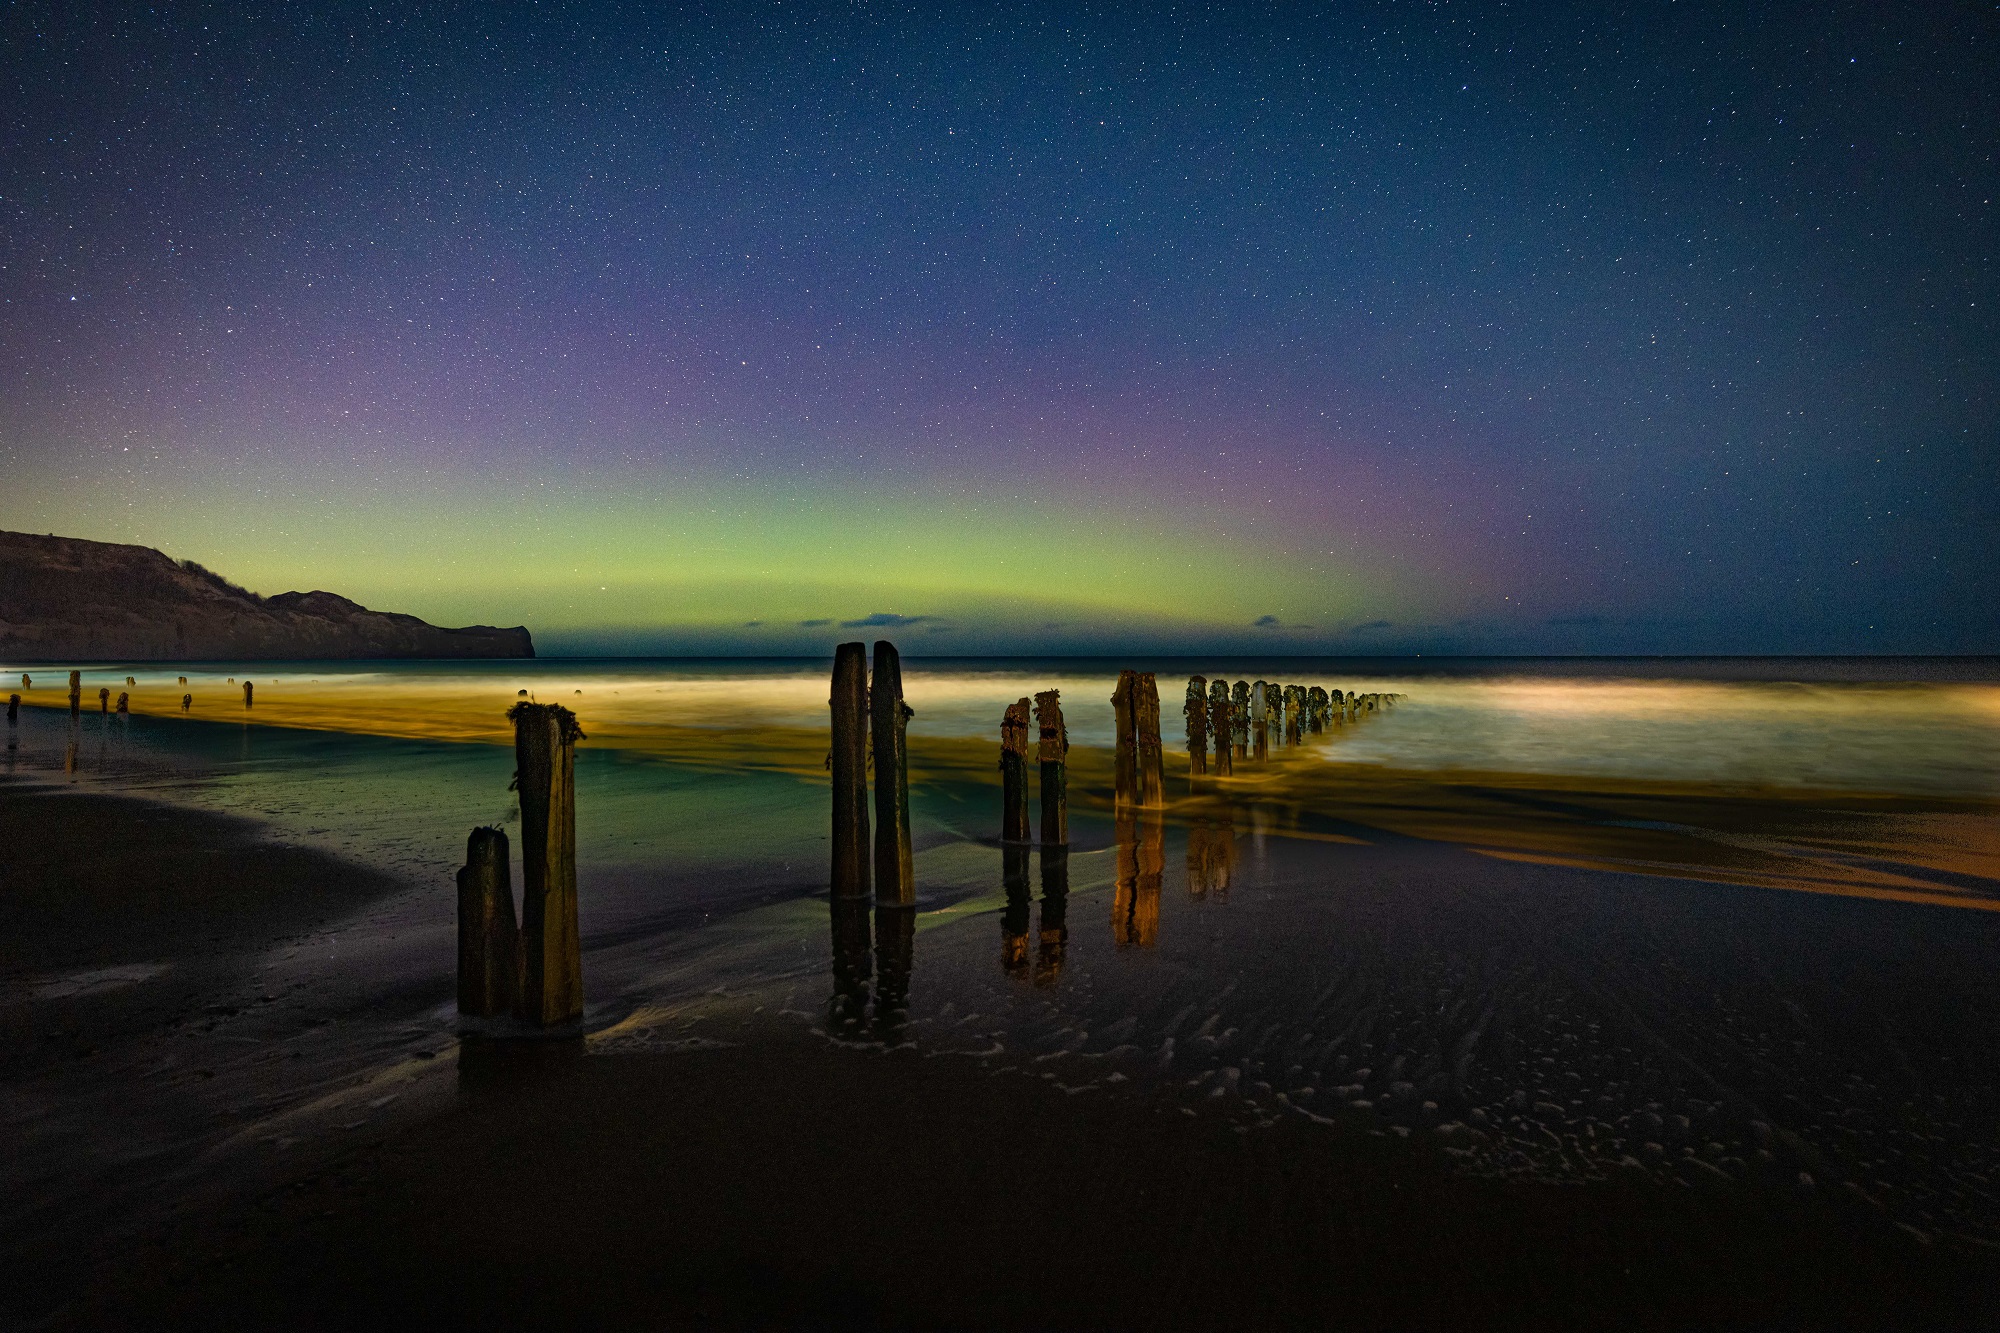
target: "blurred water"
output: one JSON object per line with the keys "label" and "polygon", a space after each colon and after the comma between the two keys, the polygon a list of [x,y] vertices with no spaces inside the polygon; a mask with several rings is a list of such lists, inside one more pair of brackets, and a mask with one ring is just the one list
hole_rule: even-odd
{"label": "blurred water", "polygon": [[[1073,745],[1104,746],[1112,741],[1111,689],[1121,666],[1157,673],[1169,752],[1177,749],[1179,702],[1193,674],[1407,696],[1395,726],[1340,731],[1323,749],[1326,760],[1422,771],[1503,772],[1979,798],[2000,794],[2000,664],[1991,659],[1460,659],[1086,660],[908,660],[903,675],[913,737],[996,738],[1003,708],[1024,694],[1059,689]],[[85,698],[132,675],[135,710],[178,718],[181,693],[195,695],[194,719],[252,719],[292,726],[452,740],[506,741],[504,709],[522,691],[576,709],[596,748],[642,751],[673,758],[687,728],[825,730],[828,666],[820,661],[539,660],[522,662],[206,664],[187,666],[85,664]],[[65,669],[29,667],[40,673],[29,703],[60,703]],[[246,715],[236,680],[258,679],[257,708]]]}

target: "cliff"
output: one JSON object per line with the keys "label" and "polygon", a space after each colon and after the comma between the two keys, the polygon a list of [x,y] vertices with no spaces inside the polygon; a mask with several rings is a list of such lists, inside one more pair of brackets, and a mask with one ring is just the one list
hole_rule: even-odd
{"label": "cliff", "polygon": [[289,592],[263,599],[192,563],[184,565],[151,548],[0,531],[0,659],[11,661],[82,661],[436,658],[514,658],[535,656],[527,628],[439,628],[410,615],[372,611],[330,592]]}

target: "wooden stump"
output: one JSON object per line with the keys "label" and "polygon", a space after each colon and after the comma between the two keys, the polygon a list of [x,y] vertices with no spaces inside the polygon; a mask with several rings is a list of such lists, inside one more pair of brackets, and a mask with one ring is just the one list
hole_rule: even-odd
{"label": "wooden stump", "polygon": [[903,701],[899,653],[889,641],[877,641],[874,647],[873,672],[870,700],[875,776],[875,838],[874,861],[875,899],[877,906],[913,904],[915,897],[909,814],[906,728],[912,712]]}
{"label": "wooden stump", "polygon": [[1031,833],[1028,803],[1028,734],[1030,722],[1030,700],[1024,697],[1008,707],[1003,715],[1000,763],[1002,775],[1002,805],[1001,838],[1003,842],[1022,843],[1030,841]]}
{"label": "wooden stump", "polygon": [[833,804],[831,889],[835,898],[866,898],[870,890],[870,865],[867,762],[869,724],[866,644],[856,642],[839,645],[835,655],[831,692],[832,740],[830,759]]}
{"label": "wooden stump", "polygon": [[522,974],[517,1011],[524,1020],[546,1027],[579,1020],[583,1007],[575,859],[574,744],[584,737],[572,712],[560,706],[529,702],[513,704],[506,715],[515,725],[524,876],[521,927]]}
{"label": "wooden stump", "polygon": [[110,693],[107,687],[100,687],[99,693],[100,709],[100,715],[107,715],[110,710]]}
{"label": "wooden stump", "polygon": [[1136,716],[1138,672],[1122,669],[1111,700],[1114,710],[1115,739],[1114,758],[1114,811],[1136,804],[1138,799],[1137,724]]}
{"label": "wooden stump", "polygon": [[244,708],[248,709],[253,706],[253,682],[246,680],[242,684]]}
{"label": "wooden stump", "polygon": [[457,873],[458,903],[458,1008],[461,1013],[485,1018],[513,1011],[521,970],[521,950],[512,893],[508,837],[499,827],[478,827],[468,837],[465,865]]}
{"label": "wooden stump", "polygon": [[1209,710],[1206,678],[1194,675],[1189,681],[1184,709],[1191,780],[1207,773]]}
{"label": "wooden stump", "polygon": [[1250,691],[1250,714],[1249,721],[1252,732],[1253,757],[1260,762],[1268,757],[1269,726],[1269,697],[1270,689],[1267,683],[1260,680],[1252,685]]}
{"label": "wooden stump", "polygon": [[73,719],[80,715],[81,694],[80,671],[73,670],[69,674],[69,688],[68,692],[69,710]]}
{"label": "wooden stump", "polygon": [[115,710],[118,715],[125,716],[129,714],[129,693],[121,692],[118,697]]}
{"label": "wooden stump", "polygon": [[1067,846],[1066,754],[1069,747],[1057,690],[1048,690],[1035,695],[1040,775],[1041,816],[1041,843],[1044,848]]}
{"label": "wooden stump", "polygon": [[1164,807],[1164,762],[1159,697],[1154,673],[1139,673],[1135,695],[1137,803],[1143,808],[1154,809]]}
{"label": "wooden stump", "polygon": [[192,698],[192,694],[184,694],[181,702],[181,706],[184,713],[191,710]]}
{"label": "wooden stump", "polygon": [[16,724],[18,720],[20,703],[20,694],[11,692],[8,698],[7,721],[11,724]]}
{"label": "wooden stump", "polygon": [[1236,759],[1246,758],[1248,753],[1251,717],[1250,710],[1250,684],[1238,679],[1231,688],[1231,699],[1233,719],[1232,742]]}
{"label": "wooden stump", "polygon": [[1234,720],[1233,709],[1224,683],[1218,681],[1212,689],[1210,700],[1210,718],[1214,730],[1215,772],[1217,776],[1233,776],[1233,740]]}

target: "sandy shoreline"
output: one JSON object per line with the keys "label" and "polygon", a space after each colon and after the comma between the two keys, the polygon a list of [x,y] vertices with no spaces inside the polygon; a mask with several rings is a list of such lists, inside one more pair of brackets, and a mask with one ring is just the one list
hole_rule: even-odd
{"label": "sandy shoreline", "polygon": [[[1070,1072],[1091,1058],[1025,1026],[1005,1040],[1022,1054],[982,1060],[921,1026],[903,1050],[843,1048],[746,991],[614,1042],[458,1044],[449,1014],[448,937],[409,908],[428,892],[321,854],[267,843],[255,825],[105,795],[0,787],[0,832],[15,847],[5,897],[20,924],[6,951],[9,1118],[44,1148],[96,1144],[73,1168],[9,1184],[9,1318],[56,1327],[405,1324],[424,1319],[502,1328],[572,1318],[610,1323],[1051,1326],[1555,1323],[1670,1327],[1722,1319],[1807,1326],[1964,1326],[2000,1286],[1992,1252],[1946,1232],[1922,1238],[1850,1191],[1686,1187],[1639,1174],[1559,1184],[1467,1174],[1411,1107],[1407,1140],[1379,1116],[1250,1092],[1259,1065],[1242,1057],[1243,1094],[1191,1104],[1178,1081]],[[1552,919],[1535,951],[1603,932],[1579,911],[1604,898],[1642,934],[1684,929],[1649,880],[1499,864],[1441,850],[1274,842],[1274,884],[1295,852],[1302,872],[1385,884],[1331,940],[1382,929],[1386,960],[1467,947],[1409,935],[1412,925],[1490,933],[1479,915],[1526,891]],[[1749,892],[1720,929],[1782,938],[1827,913],[1856,959],[1897,988],[1901,940],[1992,915]],[[1174,969],[1198,929],[1264,929],[1249,881],[1230,904],[1191,904],[1168,913],[1157,955],[1091,952],[1103,901],[1079,879],[1068,994],[1079,1000],[1133,966]],[[919,998],[980,1000],[991,944],[980,915],[954,926],[945,910],[918,942]],[[824,909],[808,904],[804,994],[825,996]],[[1413,903],[1439,875],[1475,876],[1488,906]],[[158,1152],[106,1157],[94,1116],[121,1115],[116,1141],[157,1135]],[[1890,1003],[1918,1077],[1932,1077],[1893,990],[1866,1005]],[[615,976],[623,943],[600,940],[590,976]],[[1686,1002],[1652,996],[1644,1022],[1657,1027]],[[1828,1001],[1797,980],[1783,992],[1820,1014]],[[1205,969],[1236,956],[1207,943],[1186,964]]]}

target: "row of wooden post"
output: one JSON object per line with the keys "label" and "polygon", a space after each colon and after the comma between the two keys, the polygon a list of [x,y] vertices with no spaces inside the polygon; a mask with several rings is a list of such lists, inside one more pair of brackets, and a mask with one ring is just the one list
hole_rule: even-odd
{"label": "row of wooden post", "polygon": [[1266,758],[1271,731],[1281,729],[1287,743],[1296,744],[1307,734],[1317,734],[1391,705],[1400,695],[1347,693],[1316,686],[1278,685],[1263,681],[1229,683],[1219,678],[1211,684],[1201,676],[1190,677],[1184,709],[1191,776],[1209,773],[1208,756],[1212,737],[1215,774],[1221,776],[1231,775],[1235,757]]}
{"label": "row of wooden post", "polygon": [[[72,719],[80,717],[82,701],[81,670],[71,670],[68,674],[68,703]],[[109,687],[100,687],[98,694],[101,715],[113,712]],[[254,683],[246,679],[242,684],[243,702],[246,709],[253,707]],[[121,715],[129,715],[130,703],[129,692],[120,692],[115,711]],[[17,720],[20,694],[10,694],[9,721]],[[191,694],[184,694],[181,703],[183,712],[191,710],[193,699]],[[32,689],[32,679],[30,673],[23,673],[21,678],[23,690]],[[135,677],[129,676],[124,680],[128,688],[135,685]],[[187,678],[183,675],[177,679],[184,686],[187,682]]]}
{"label": "row of wooden post", "polygon": [[516,776],[521,822],[523,885],[521,913],[517,927],[511,886],[509,841],[499,827],[475,827],[468,839],[466,864],[458,873],[458,1006],[462,1014],[492,1016],[511,1012],[528,1023],[547,1027],[573,1022],[583,1015],[583,1001],[575,855],[574,746],[584,736],[572,711],[560,706],[519,701],[506,714],[515,727]]}

